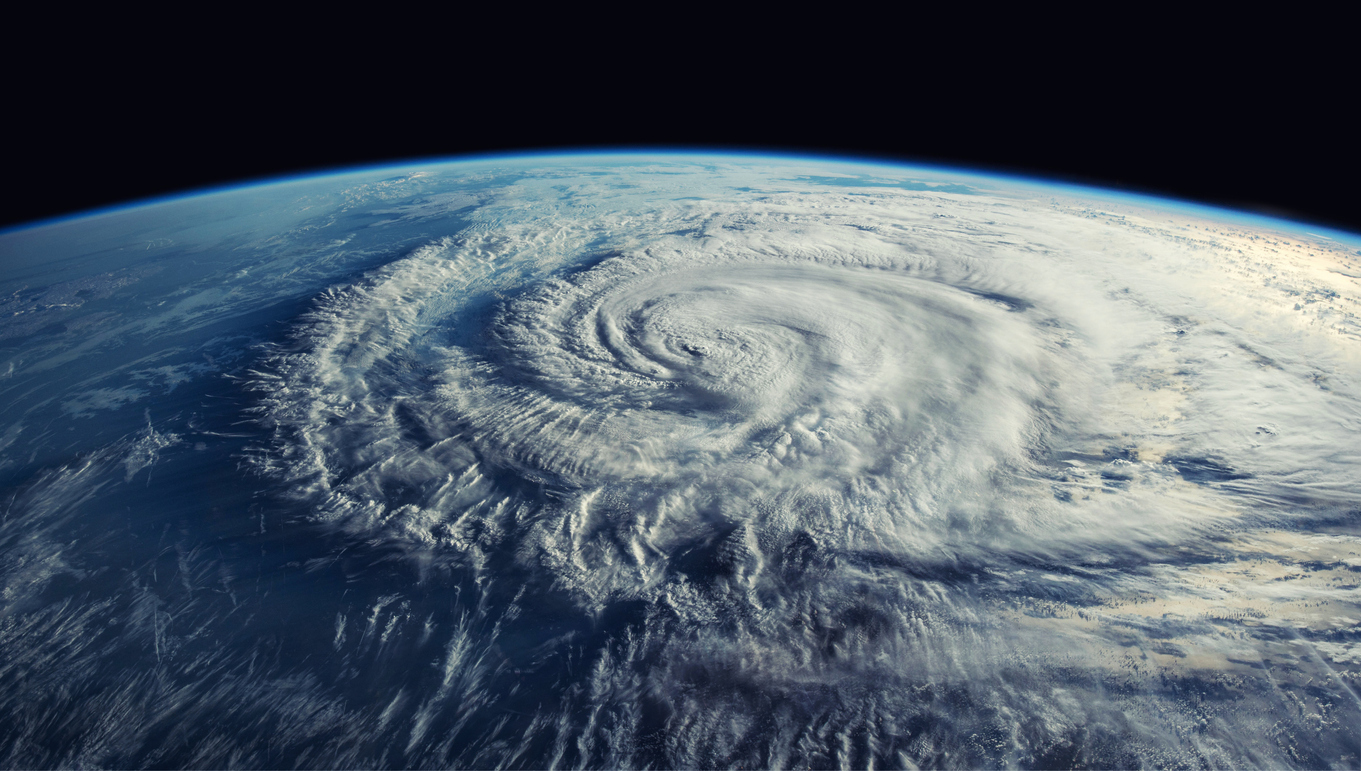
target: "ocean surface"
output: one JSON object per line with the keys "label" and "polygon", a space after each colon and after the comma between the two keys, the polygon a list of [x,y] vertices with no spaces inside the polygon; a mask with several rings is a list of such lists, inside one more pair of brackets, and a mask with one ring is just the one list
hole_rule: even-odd
{"label": "ocean surface", "polygon": [[303,177],[142,204],[0,233],[0,765],[7,767],[1164,767],[1354,767],[1361,762],[1361,323],[1361,238],[1186,204],[961,171],[818,158],[661,154],[494,157]]}

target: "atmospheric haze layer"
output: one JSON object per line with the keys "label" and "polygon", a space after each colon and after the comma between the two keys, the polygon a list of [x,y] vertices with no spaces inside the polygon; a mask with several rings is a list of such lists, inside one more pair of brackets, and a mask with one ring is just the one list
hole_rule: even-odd
{"label": "atmospheric haze layer", "polygon": [[9,767],[1054,767],[1355,766],[1361,763],[1361,323],[1361,253],[1356,239],[1199,207],[943,170],[771,156],[602,155],[493,159],[317,177],[183,198],[0,234],[0,483],[0,764]]}

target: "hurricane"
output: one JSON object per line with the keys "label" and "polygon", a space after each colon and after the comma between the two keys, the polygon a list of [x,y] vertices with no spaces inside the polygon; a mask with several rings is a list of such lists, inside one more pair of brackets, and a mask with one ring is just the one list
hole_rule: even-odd
{"label": "hurricane", "polygon": [[[225,263],[201,283],[221,306],[183,295],[161,328],[126,311],[125,334],[201,323],[196,341],[167,343],[176,352],[116,370],[133,384],[83,380],[81,395],[28,407],[20,423],[61,405],[69,421],[125,411],[129,428],[72,461],[5,462],[30,475],[12,489],[4,523],[4,691],[0,755],[8,765],[483,767],[1105,767],[1354,764],[1361,755],[1358,450],[1355,256],[1341,242],[1224,219],[1221,214],[977,176],[931,177],[879,165],[869,177],[804,161],[588,161],[449,169],[354,183],[339,196],[298,198],[298,224],[214,247]],[[216,490],[211,515],[182,515],[152,504],[161,483]],[[163,409],[147,395],[178,389],[185,406]],[[123,727],[94,730],[100,712],[117,713]]]}

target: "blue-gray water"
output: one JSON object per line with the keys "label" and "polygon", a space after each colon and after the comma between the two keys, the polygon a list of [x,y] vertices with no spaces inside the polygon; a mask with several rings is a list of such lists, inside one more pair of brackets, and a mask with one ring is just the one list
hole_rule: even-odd
{"label": "blue-gray water", "polygon": [[8,767],[783,767],[1356,766],[1361,654],[1357,302],[1355,243],[1209,210],[950,172],[788,158],[584,156],[495,160],[349,173],[215,193],[0,234],[0,584],[0,763]]}

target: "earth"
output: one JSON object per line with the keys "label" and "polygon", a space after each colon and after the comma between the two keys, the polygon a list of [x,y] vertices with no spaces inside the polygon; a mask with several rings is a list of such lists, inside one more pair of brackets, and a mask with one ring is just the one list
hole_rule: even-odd
{"label": "earth", "polygon": [[960,171],[795,156],[597,154],[490,158],[312,176],[136,205],[0,233],[0,765],[7,767],[610,767],[1357,767],[1361,751],[1361,237],[1185,203]]}

